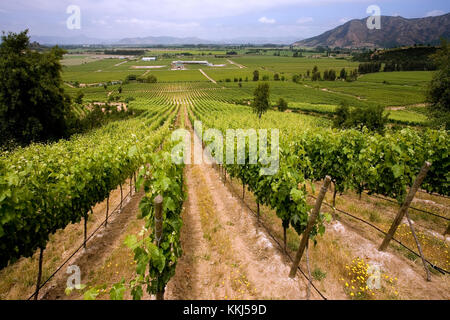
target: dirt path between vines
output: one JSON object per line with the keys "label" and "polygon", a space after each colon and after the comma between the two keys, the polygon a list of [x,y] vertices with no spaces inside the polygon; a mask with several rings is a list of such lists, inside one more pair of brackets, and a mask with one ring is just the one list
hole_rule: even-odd
{"label": "dirt path between vines", "polygon": [[85,283],[88,274],[100,267],[111,254],[111,252],[122,244],[121,238],[129,223],[136,219],[136,214],[139,210],[138,205],[145,192],[137,192],[128,202],[124,202],[121,212],[116,212],[110,219],[106,228],[102,227],[87,244],[86,250],[82,249],[64,266],[44,291],[39,299],[48,300],[56,300],[73,299],[73,297],[69,297],[65,295],[66,282],[69,275],[65,274],[65,271],[69,265],[75,265],[79,267],[81,272],[81,283]]}
{"label": "dirt path between vines", "polygon": [[217,82],[208,75],[201,69],[198,70],[209,80],[215,84],[217,84]]}
{"label": "dirt path between vines", "polygon": [[226,60],[231,64],[238,66],[240,69],[244,68],[248,68],[246,66],[239,64],[229,59]]}
{"label": "dirt path between vines", "polygon": [[[168,283],[165,299],[306,299],[306,283],[304,277],[292,279],[288,277],[290,263],[258,224],[256,220],[238,198],[235,198],[222,182],[218,172],[208,163],[187,165],[185,173],[188,196],[183,213],[183,224],[181,235],[183,254],[179,261],[174,278]],[[312,299],[321,299],[313,291]],[[194,153],[202,152],[201,148],[195,148]],[[186,125],[190,126],[187,116]]]}

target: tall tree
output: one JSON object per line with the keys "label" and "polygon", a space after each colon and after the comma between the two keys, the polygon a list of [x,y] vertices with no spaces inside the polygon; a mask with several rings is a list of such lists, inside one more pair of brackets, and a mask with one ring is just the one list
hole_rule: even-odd
{"label": "tall tree", "polygon": [[77,104],[81,104],[83,103],[84,93],[82,91],[78,91],[74,99],[74,102]]}
{"label": "tall tree", "polygon": [[257,114],[259,118],[270,108],[269,91],[269,84],[267,83],[260,83],[257,87],[254,92],[254,99],[252,104],[253,112]]}
{"label": "tall tree", "polygon": [[347,75],[347,73],[345,69],[346,68],[342,68],[340,72],[340,74],[339,78],[342,79],[346,79]]}
{"label": "tall tree", "polygon": [[257,70],[256,69],[253,73],[253,81],[258,81],[259,79],[259,71]]}
{"label": "tall tree", "polygon": [[0,133],[1,138],[0,145],[12,141],[24,145],[34,141],[46,141],[64,137],[67,133],[66,119],[70,114],[70,97],[63,91],[61,74],[62,68],[60,61],[65,51],[57,47],[43,53],[39,53],[30,49],[28,30],[18,33],[3,33],[0,48]]}
{"label": "tall tree", "polygon": [[282,98],[279,98],[277,105],[279,111],[283,112],[287,110],[288,106],[288,102]]}
{"label": "tall tree", "polygon": [[450,43],[443,38],[441,42],[441,48],[432,57],[432,58],[439,69],[434,74],[427,93],[427,99],[430,104],[428,108],[429,110],[429,117],[434,125],[438,127],[443,127],[448,131],[450,128]]}

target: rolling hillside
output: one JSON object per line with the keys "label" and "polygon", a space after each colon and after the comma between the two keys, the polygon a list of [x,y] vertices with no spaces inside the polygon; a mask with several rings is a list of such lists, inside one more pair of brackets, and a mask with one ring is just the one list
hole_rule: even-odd
{"label": "rolling hillside", "polygon": [[377,30],[369,30],[366,25],[367,18],[361,19],[354,19],[334,29],[328,31],[318,36],[296,42],[293,46],[313,47],[322,46],[352,48],[371,47],[381,47],[386,48],[406,45],[423,44],[435,44],[439,42],[440,37],[450,38],[450,12],[444,15],[432,17],[408,19],[401,17],[381,16],[381,29]]}

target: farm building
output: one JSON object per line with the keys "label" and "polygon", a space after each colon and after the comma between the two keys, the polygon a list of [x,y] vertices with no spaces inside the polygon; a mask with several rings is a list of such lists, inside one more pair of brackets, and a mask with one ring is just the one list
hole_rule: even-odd
{"label": "farm building", "polygon": [[192,64],[197,64],[206,65],[210,66],[211,64],[207,61],[202,61],[198,60],[200,61],[173,61],[172,64],[175,65]]}
{"label": "farm building", "polygon": [[144,57],[143,56],[142,61],[155,61],[156,59],[156,57]]}

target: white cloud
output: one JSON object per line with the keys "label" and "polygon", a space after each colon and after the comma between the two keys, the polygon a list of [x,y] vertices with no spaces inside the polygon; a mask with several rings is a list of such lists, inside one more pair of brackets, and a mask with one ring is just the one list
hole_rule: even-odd
{"label": "white cloud", "polygon": [[346,18],[342,18],[339,20],[340,21],[338,22],[343,24],[349,21],[351,19]]}
{"label": "white cloud", "polygon": [[261,23],[269,24],[273,24],[277,21],[274,19],[270,19],[264,16],[260,18],[257,20]]}
{"label": "white cloud", "polygon": [[311,17],[302,17],[296,20],[298,21],[295,21],[299,24],[301,24],[311,22],[315,20]]}
{"label": "white cloud", "polygon": [[433,10],[431,11],[426,13],[426,17],[435,16],[437,16],[445,14],[445,12],[440,10]]}

